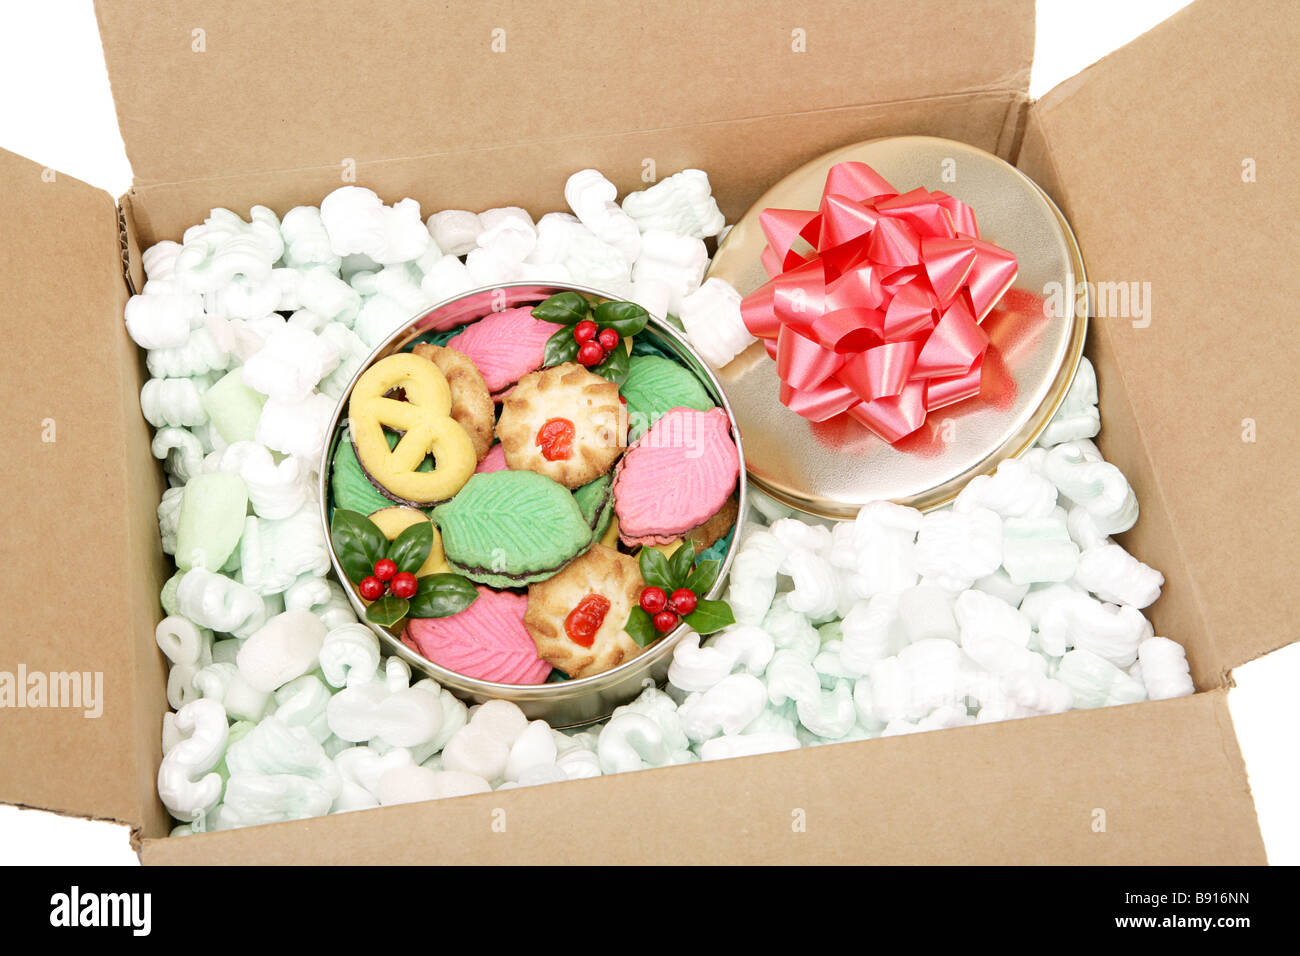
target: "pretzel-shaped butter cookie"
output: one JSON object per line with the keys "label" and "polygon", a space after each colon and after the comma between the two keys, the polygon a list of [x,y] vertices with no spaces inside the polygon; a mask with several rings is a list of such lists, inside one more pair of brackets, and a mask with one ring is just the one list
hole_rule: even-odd
{"label": "pretzel-shaped butter cookie", "polygon": [[[357,380],[349,404],[350,429],[358,461],[366,474],[386,496],[400,504],[422,507],[451,498],[472,475],[477,460],[471,440],[464,428],[450,417],[452,399],[446,377],[431,361],[409,353],[398,353],[379,360]],[[396,446],[390,450],[384,427],[403,433]],[[425,472],[417,470],[430,453],[434,458],[434,468]],[[388,395],[398,388],[405,393],[405,402]]]}

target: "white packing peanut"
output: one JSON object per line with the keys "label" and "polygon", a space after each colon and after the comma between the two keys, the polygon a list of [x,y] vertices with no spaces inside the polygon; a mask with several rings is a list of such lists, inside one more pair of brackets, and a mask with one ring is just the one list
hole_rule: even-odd
{"label": "white packing peanut", "polygon": [[721,733],[732,734],[741,732],[762,713],[767,703],[767,691],[762,681],[748,674],[740,673],[727,676],[706,691],[689,695],[678,710],[682,728],[691,741],[699,743],[717,736]]}
{"label": "white packing peanut", "polygon": [[156,428],[168,426],[194,426],[204,424],[208,419],[200,400],[200,391],[192,378],[150,378],[142,388],[140,398],[141,409],[147,421]]}
{"label": "white packing peanut", "polygon": [[1019,459],[1007,459],[1000,463],[994,475],[980,475],[971,479],[954,500],[953,511],[964,514],[977,508],[988,508],[1004,518],[1045,518],[1051,515],[1057,503],[1057,491],[1050,481],[1035,473],[1029,465]]}
{"label": "white packing peanut", "polygon": [[635,289],[648,282],[662,282],[669,291],[664,313],[680,315],[684,298],[700,287],[709,261],[708,252],[702,240],[658,230],[653,230],[642,234],[640,255],[634,262],[632,274]]}
{"label": "white packing peanut", "polygon": [[200,699],[185,705],[175,716],[171,727],[179,739],[172,743],[159,768],[157,781],[160,798],[173,816],[179,819],[192,820],[215,807],[222,795],[223,780],[214,770],[225,752],[228,732],[227,716],[220,704],[210,700]]}
{"label": "white packing peanut", "polygon": [[617,249],[629,263],[634,262],[641,252],[641,235],[637,223],[620,208],[616,201],[617,188],[596,169],[585,169],[572,174],[566,182],[564,190],[565,200],[579,221],[601,240]]}
{"label": "white packing peanut", "polygon": [[1079,564],[1079,546],[1070,538],[1062,512],[1044,517],[1009,517],[1003,521],[1002,560],[1003,566],[1011,582],[1021,585],[1068,580],[1074,575]]}
{"label": "white packing peanut", "polygon": [[196,293],[134,295],[128,301],[125,308],[125,321],[128,334],[141,348],[150,350],[176,348],[184,345],[194,327],[201,325],[203,314],[203,296]]}
{"label": "white packing peanut", "polygon": [[1184,648],[1176,642],[1162,637],[1154,636],[1141,641],[1138,650],[1138,660],[1141,666],[1141,678],[1150,700],[1160,700],[1192,695],[1195,691]]}
{"label": "white packing peanut", "polygon": [[1077,372],[1061,406],[1038,439],[1040,445],[1049,447],[1062,443],[1096,436],[1100,430],[1097,384],[1094,368],[1087,357],[1082,357]]}
{"label": "white packing peanut", "polygon": [[679,317],[691,344],[709,364],[720,369],[756,341],[745,325],[740,313],[741,295],[729,284],[719,277],[710,277],[682,299]]}
{"label": "white packing peanut", "polygon": [[1065,496],[1085,509],[1092,518],[1099,532],[1108,535],[1126,531],[1136,522],[1139,510],[1137,499],[1127,480],[1117,467],[1104,461],[1091,443],[1085,439],[1059,444],[1050,450],[1044,464],[1047,476]]}
{"label": "white packing peanut", "polygon": [[1131,555],[1120,545],[1112,543],[1089,548],[1080,557],[1074,579],[1077,584],[1107,602],[1130,605],[1139,609],[1147,607],[1159,598],[1164,582],[1163,575]]}
{"label": "white packing peanut", "polygon": [[622,208],[637,224],[642,231],[661,230],[701,239],[717,235],[724,228],[725,220],[713,197],[707,173],[698,169],[685,169],[642,191],[629,193],[623,200]]}
{"label": "white packing peanut", "polygon": [[254,689],[270,692],[316,667],[326,631],[319,619],[309,611],[285,611],[274,617],[249,637],[239,651],[237,662],[241,674]]}
{"label": "white packing peanut", "polygon": [[484,230],[483,222],[477,214],[466,210],[445,210],[429,216],[427,228],[435,244],[449,257],[463,256],[476,247],[478,236]]}
{"label": "white packing peanut", "polygon": [[925,515],[917,534],[915,553],[915,568],[923,577],[948,590],[959,591],[970,588],[974,581],[995,571],[1002,563],[1002,522],[998,514],[985,508],[974,508],[968,512],[938,511]]}

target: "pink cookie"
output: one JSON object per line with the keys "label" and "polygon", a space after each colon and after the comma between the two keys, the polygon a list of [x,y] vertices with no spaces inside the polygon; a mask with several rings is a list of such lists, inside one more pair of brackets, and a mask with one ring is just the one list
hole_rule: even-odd
{"label": "pink cookie", "polygon": [[433,663],[465,676],[506,684],[532,685],[544,683],[552,667],[538,657],[536,646],[524,625],[527,597],[509,592],[497,592],[481,586],[477,588],[479,596],[465,611],[444,618],[414,619],[408,621],[402,640]]}
{"label": "pink cookie", "polygon": [[701,524],[722,508],[737,485],[740,457],[730,434],[729,420],[724,410],[716,408],[705,412],[679,406],[663,415],[629,450],[617,467],[613,493],[620,534],[625,543],[666,542]]}
{"label": "pink cookie", "polygon": [[518,308],[493,313],[471,325],[447,342],[447,346],[468,355],[483,376],[490,392],[498,393],[526,374],[542,366],[546,341],[562,326],[532,318],[531,308]]}
{"label": "pink cookie", "polygon": [[500,443],[495,443],[476,468],[476,473],[488,473],[508,469],[505,459],[503,447]]}

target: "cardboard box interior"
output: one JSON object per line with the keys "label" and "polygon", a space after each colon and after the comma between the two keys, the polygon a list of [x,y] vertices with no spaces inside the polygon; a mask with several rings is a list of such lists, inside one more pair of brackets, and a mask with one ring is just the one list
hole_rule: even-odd
{"label": "cardboard box interior", "polygon": [[[1300,18],[1268,3],[1250,15],[1204,0],[1031,105],[1026,94],[1033,41],[1033,3],[901,3],[853,4],[716,3],[704,20],[689,7],[649,4],[641,17],[611,5],[569,2],[437,12],[380,4],[365,31],[329,7],[289,24],[279,5],[102,5],[98,11],[120,122],[137,183],[122,200],[137,287],[140,248],[179,234],[213,207],[312,205],[339,184],[343,161],[388,201],[411,195],[427,210],[523,204],[536,216],[561,206],[563,181],[575,168],[598,166],[624,191],[642,187],[643,160],[652,158],[660,177],[690,165],[706,169],[730,221],[781,174],[831,147],[886,134],[925,133],[967,141],[1019,164],[1060,202],[1077,231],[1092,281],[1150,282],[1155,305],[1149,329],[1121,317],[1094,320],[1088,346],[1100,380],[1103,451],[1133,482],[1143,513],[1123,544],[1166,576],[1165,594],[1149,611],[1157,632],[1184,643],[1199,693],[1190,698],[655,771],[170,840],[170,822],[154,791],[166,669],[153,641],[158,589],[170,572],[160,552],[155,510],[162,482],[138,404],[143,362],[122,328],[123,284],[115,203],[106,195],[5,153],[5,215],[3,315],[9,343],[0,426],[25,437],[53,418],[58,438],[0,459],[0,482],[17,509],[3,551],[11,568],[41,552],[80,556],[79,598],[38,607],[11,576],[0,587],[14,635],[0,668],[103,671],[106,703],[99,721],[55,709],[9,711],[0,741],[0,800],[131,823],[146,862],[480,862],[513,861],[1262,862],[1264,852],[1225,700],[1230,668],[1294,639],[1288,553],[1300,523],[1289,481],[1297,450],[1283,435],[1300,412],[1283,370],[1295,279],[1275,235],[1259,228],[1294,209],[1297,187],[1283,178],[1298,95],[1285,80]],[[1258,160],[1260,182],[1241,182],[1242,158]],[[491,831],[493,809],[508,811],[507,833]],[[1268,438],[1240,440],[1245,416]],[[502,26],[508,53],[492,53],[493,30]],[[795,30],[806,30],[807,54],[791,50]],[[582,818],[582,838],[552,821]],[[791,830],[796,808],[810,820],[806,833]],[[192,52],[194,29],[204,30],[205,53]],[[78,335],[54,334],[75,315]]]}

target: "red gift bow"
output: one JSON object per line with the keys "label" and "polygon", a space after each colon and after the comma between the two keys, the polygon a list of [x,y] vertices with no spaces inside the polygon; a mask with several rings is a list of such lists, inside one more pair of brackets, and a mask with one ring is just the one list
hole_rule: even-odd
{"label": "red gift bow", "polygon": [[[890,443],[919,430],[929,412],[978,395],[988,337],[980,325],[1018,276],[1015,255],[979,238],[975,215],[968,205],[944,193],[918,188],[901,195],[869,166],[860,162],[842,162],[830,168],[819,211],[765,209],[759,219],[768,241],[761,260],[771,279],[741,302],[743,322],[777,362],[782,403],[815,423],[845,412]],[[807,257],[791,250],[800,237],[815,247]]]}

